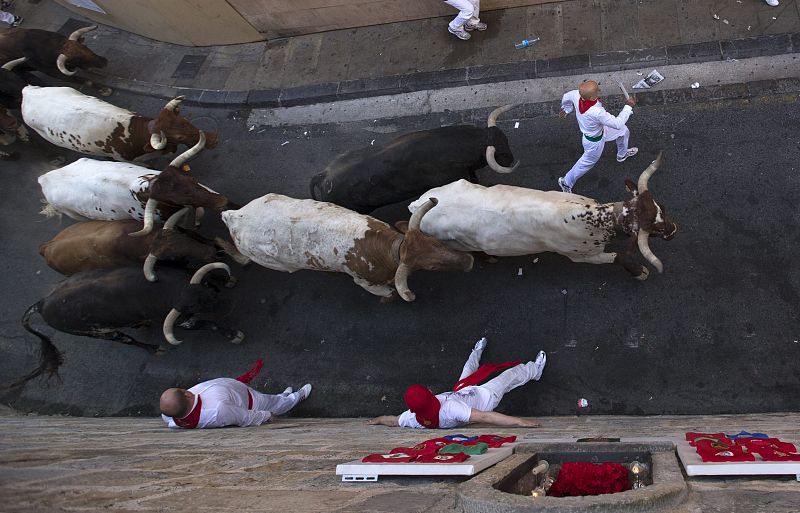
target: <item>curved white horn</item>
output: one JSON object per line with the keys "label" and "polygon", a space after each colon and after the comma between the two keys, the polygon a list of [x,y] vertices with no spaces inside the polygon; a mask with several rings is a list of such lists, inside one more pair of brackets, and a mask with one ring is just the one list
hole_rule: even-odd
{"label": "curved white horn", "polygon": [[230,277],[231,271],[228,265],[220,262],[210,263],[203,266],[195,272],[190,281],[190,285],[196,285],[201,283],[206,274],[213,270],[218,269],[224,269]]}
{"label": "curved white horn", "polygon": [[13,70],[13,68],[20,64],[21,64],[26,61],[26,57],[22,57],[17,59],[8,62],[3,65],[2,64],[2,68],[9,71]]}
{"label": "curved white horn", "polygon": [[649,246],[649,234],[647,231],[640,229],[637,238],[639,250],[647,261],[657,269],[659,273],[663,273],[663,264],[653,253]]}
{"label": "curved white horn", "polygon": [[661,163],[662,159],[663,151],[658,154],[656,159],[643,171],[638,180],[637,187],[638,193],[641,194],[648,190],[648,183],[650,178],[659,167]]}
{"label": "curved white horn", "polygon": [[419,230],[421,220],[425,214],[438,204],[438,200],[435,198],[429,198],[424,204],[420,206],[414,214],[410,218],[408,226],[408,230]]}
{"label": "curved white horn", "polygon": [[155,264],[157,263],[158,258],[150,252],[147,256],[143,266],[143,270],[145,278],[150,282],[156,282],[158,279],[154,271]]}
{"label": "curved white horn", "polygon": [[496,126],[497,118],[503,113],[517,106],[517,104],[507,104],[509,105],[502,106],[496,109],[489,114],[487,122],[487,127],[492,127]]}
{"label": "curved white horn", "polygon": [[193,207],[184,207],[175,213],[171,216],[169,218],[165,223],[162,230],[173,230],[176,225]]}
{"label": "curved white horn", "polygon": [[82,28],[76,30],[70,35],[68,39],[72,41],[79,41],[80,37],[89,32],[98,28],[95,24],[91,26]]}
{"label": "curved white horn", "polygon": [[204,148],[206,140],[204,132],[201,130],[199,133],[199,139],[197,144],[183,153],[177,156],[170,164],[171,168],[172,167],[180,168],[184,163],[192,158],[198,154]]}
{"label": "curved white horn", "polygon": [[496,161],[495,156],[496,148],[493,146],[487,146],[485,155],[487,163],[492,170],[496,172],[505,174],[513,172],[519,165],[519,161],[515,162],[512,167],[506,167],[501,165]]}
{"label": "curved white horn", "polygon": [[157,133],[151,134],[150,145],[156,150],[161,150],[165,148],[167,144],[167,139],[164,132],[160,130],[160,133],[156,134]]}
{"label": "curved white horn", "polygon": [[178,113],[181,102],[185,101],[185,96],[177,96],[171,100],[165,105],[164,109],[173,112]]}
{"label": "curved white horn", "polygon": [[182,341],[176,338],[174,334],[174,325],[178,318],[181,314],[177,309],[173,308],[166,317],[164,321],[162,330],[165,338],[171,345],[178,345],[182,343]]}
{"label": "curved white horn", "polygon": [[59,70],[63,74],[67,76],[71,76],[75,75],[78,71],[70,71],[66,66],[67,57],[64,53],[60,53],[57,59],[57,66]]}
{"label": "curved white horn", "polygon": [[140,237],[148,234],[152,232],[153,227],[154,223],[155,212],[157,204],[157,201],[151,198],[147,202],[145,208],[143,224],[142,230],[135,232],[129,233],[129,236],[136,237]]}
{"label": "curved white horn", "polygon": [[400,263],[396,271],[394,282],[396,289],[404,301],[411,302],[415,300],[415,294],[410,289],[408,285],[408,278],[412,270],[404,263]]}

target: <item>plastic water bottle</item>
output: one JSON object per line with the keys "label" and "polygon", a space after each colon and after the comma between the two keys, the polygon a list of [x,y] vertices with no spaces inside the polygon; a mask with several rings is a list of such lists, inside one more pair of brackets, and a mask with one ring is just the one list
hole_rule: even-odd
{"label": "plastic water bottle", "polygon": [[515,48],[518,49],[522,49],[530,46],[536,42],[537,42],[541,39],[537,37],[537,38],[531,40],[525,39],[520,42],[520,43],[515,44]]}

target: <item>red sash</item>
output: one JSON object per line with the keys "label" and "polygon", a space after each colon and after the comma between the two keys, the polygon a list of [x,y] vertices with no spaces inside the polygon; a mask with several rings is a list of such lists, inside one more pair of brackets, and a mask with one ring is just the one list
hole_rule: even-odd
{"label": "red sash", "polygon": [[594,100],[586,100],[582,98],[580,98],[578,107],[581,114],[583,114],[593,106],[599,101],[599,98]]}
{"label": "red sash", "polygon": [[481,383],[487,379],[492,374],[513,367],[521,363],[521,360],[516,360],[497,364],[489,363],[480,365],[476,371],[458,382],[456,384],[453,389],[454,392],[459,390],[467,386],[476,385]]}
{"label": "red sash", "polygon": [[181,428],[192,429],[196,428],[199,421],[202,405],[202,398],[198,395],[196,404],[189,414],[181,418],[173,418],[174,423]]}
{"label": "red sash", "polygon": [[263,366],[263,359],[258,359],[255,363],[253,367],[245,373],[235,379],[245,384],[249,384],[259,373]]}

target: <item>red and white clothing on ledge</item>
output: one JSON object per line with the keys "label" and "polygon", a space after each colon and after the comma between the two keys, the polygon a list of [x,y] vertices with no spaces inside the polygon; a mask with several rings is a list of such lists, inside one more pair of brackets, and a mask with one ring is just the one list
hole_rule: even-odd
{"label": "red and white clothing on ledge", "polygon": [[162,414],[162,418],[170,428],[213,428],[229,426],[257,426],[269,421],[273,415],[280,415],[289,411],[301,401],[302,397],[300,391],[275,395],[263,394],[234,378],[218,378],[197,384],[188,390],[194,394],[195,402],[190,413],[183,418],[175,419]]}

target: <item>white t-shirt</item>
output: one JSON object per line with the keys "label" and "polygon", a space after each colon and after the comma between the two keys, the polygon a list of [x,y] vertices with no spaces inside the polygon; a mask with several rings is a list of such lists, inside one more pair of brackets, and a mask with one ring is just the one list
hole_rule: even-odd
{"label": "white t-shirt", "polygon": [[624,131],[626,123],[633,111],[629,105],[625,105],[617,118],[607,112],[600,101],[588,109],[584,113],[580,113],[579,105],[580,95],[578,90],[573,90],[564,94],[562,99],[561,108],[567,113],[575,111],[579,127],[583,134],[593,137],[604,133],[604,140],[613,140],[620,136]]}
{"label": "white t-shirt", "polygon": [[[461,426],[469,423],[472,409],[483,411],[489,411],[493,400],[492,393],[483,386],[468,386],[456,392],[446,392],[434,396],[440,401],[439,420],[439,428],[446,429]],[[416,428],[425,428],[417,422],[415,414],[408,409],[398,416],[398,422],[401,427]]]}
{"label": "white t-shirt", "polygon": [[[228,426],[238,426],[243,427],[259,425],[269,421],[272,415],[269,411],[248,410],[249,394],[250,387],[243,383],[231,378],[219,378],[200,383],[189,389],[195,396],[194,410],[199,396],[202,401],[200,417],[196,428],[212,428]],[[170,428],[178,428],[172,418],[162,414],[162,418]]]}

